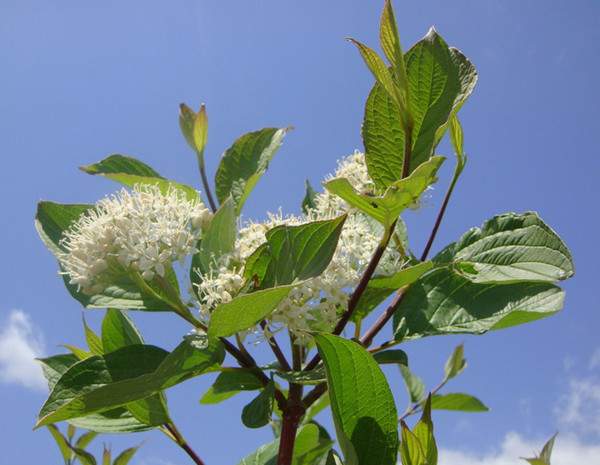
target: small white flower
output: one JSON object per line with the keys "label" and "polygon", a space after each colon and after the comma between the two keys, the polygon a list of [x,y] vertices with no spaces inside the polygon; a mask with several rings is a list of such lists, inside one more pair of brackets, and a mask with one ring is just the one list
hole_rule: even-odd
{"label": "small white flower", "polygon": [[[342,199],[327,192],[317,194],[315,200],[316,208],[301,217],[270,214],[265,222],[249,222],[240,229],[233,253],[219,259],[208,273],[203,274],[198,288],[202,314],[208,318],[212,309],[220,303],[227,302],[240,291],[243,285],[243,263],[266,239],[266,231],[278,225],[298,225],[312,221],[330,219],[344,213],[349,213],[340,237],[336,251],[328,267],[321,275],[295,287],[270,316],[267,334],[282,328],[288,328],[300,343],[305,343],[310,340],[309,331],[331,331],[347,305],[350,294],[356,286],[383,234],[382,226],[367,216],[349,207]],[[363,192],[373,192],[374,186],[368,175],[363,153],[356,152],[340,161],[333,177],[346,177],[356,190]],[[403,258],[397,250],[389,248],[382,258],[377,270],[378,274],[392,274],[401,268]]]}
{"label": "small white flower", "polygon": [[103,291],[110,281],[107,271],[112,267],[123,267],[138,271],[145,280],[152,280],[156,275],[163,276],[172,262],[183,259],[193,253],[202,231],[201,226],[209,222],[212,215],[201,201],[191,201],[179,190],[173,188],[162,194],[158,186],[146,185],[137,185],[130,191],[123,189],[109,197],[100,200],[95,207],[83,215],[64,233],[61,243],[66,251],[58,257],[70,283],[78,286],[84,293],[95,294]]}

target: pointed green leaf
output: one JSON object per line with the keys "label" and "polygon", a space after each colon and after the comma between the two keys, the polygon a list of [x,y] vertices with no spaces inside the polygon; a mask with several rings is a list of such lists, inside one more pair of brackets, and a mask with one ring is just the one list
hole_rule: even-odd
{"label": "pointed green leaf", "polygon": [[355,311],[352,317],[352,321],[358,321],[364,318],[394,292],[403,287],[411,284],[416,281],[419,277],[432,268],[432,262],[425,261],[404,269],[390,276],[377,276],[372,278],[360,298]]}
{"label": "pointed green leaf", "polygon": [[541,281],[552,282],[569,278],[574,274],[574,265],[570,252],[558,235],[533,212],[527,212],[522,214],[508,213],[496,216],[485,222],[481,228],[473,228],[466,233],[456,242],[449,245],[435,257],[434,261],[455,263],[455,270],[471,281],[478,283],[526,281]]}
{"label": "pointed green leaf", "polygon": [[76,363],[80,360],[75,354],[59,354],[50,357],[37,359],[41,365],[43,374],[47,381],[49,386],[49,390],[51,391],[58,380],[68,368]]}
{"label": "pointed green leaf", "polygon": [[201,105],[200,110],[196,113],[185,104],[183,102],[180,106],[179,122],[181,130],[189,146],[195,151],[200,169],[203,169],[205,165],[204,156],[204,150],[206,145],[208,132],[208,120],[205,105]]}
{"label": "pointed green leaf", "polygon": [[235,244],[237,229],[237,217],[234,202],[229,196],[222,204],[215,214],[203,235],[198,247],[198,251],[193,258],[191,274],[192,283],[198,284],[201,280],[199,273],[206,273],[215,268],[215,265],[220,257],[232,251]]}
{"label": "pointed green leaf", "polygon": [[398,336],[410,339],[433,335],[464,333],[480,334],[490,330],[505,328],[525,323],[549,316],[559,311],[562,307],[564,299],[564,292],[556,286],[549,283],[528,282],[505,284],[482,284],[474,283],[446,268],[437,268],[425,274],[408,289],[394,316],[394,325]]}
{"label": "pointed green leaf", "polygon": [[462,343],[456,347],[451,355],[447,361],[445,365],[445,373],[444,380],[446,381],[453,378],[462,372],[466,366],[466,361],[464,357],[464,347]]}
{"label": "pointed green leaf", "polygon": [[302,202],[302,211],[307,214],[312,210],[316,208],[315,199],[317,194],[316,193],[308,180],[307,179],[305,184],[306,190],[305,196]]}
{"label": "pointed green leaf", "polygon": [[114,154],[94,164],[82,167],[81,170],[92,175],[107,175],[124,173],[143,177],[165,179],[150,166],[132,157],[118,154]]}
{"label": "pointed green leaf", "polygon": [[398,446],[397,415],[393,397],[384,375],[373,357],[361,346],[355,342],[331,335],[322,334],[314,337],[325,365],[333,415],[339,440],[347,462],[351,463],[354,455],[360,465],[395,465]]}
{"label": "pointed green leaf", "polygon": [[81,464],[82,465],[97,465],[96,459],[93,455],[86,451],[72,446],[72,450],[77,458]]}
{"label": "pointed green leaf", "polygon": [[131,320],[124,311],[108,308],[102,323],[102,343],[106,352],[112,352],[126,346],[144,343],[143,338]]}
{"label": "pointed green leaf", "polygon": [[198,192],[192,187],[166,179],[159,175],[149,166],[131,157],[116,154],[108,157],[96,163],[90,165],[79,167],[83,172],[93,175],[100,175],[117,182],[127,187],[132,187],[137,184],[150,185],[155,185],[159,187],[161,192],[165,193],[172,189],[177,189],[184,193],[187,198],[193,201],[199,199]]}
{"label": "pointed green leaf", "polygon": [[431,416],[431,395],[427,399],[423,408],[423,412],[421,418],[414,427],[413,432],[419,440],[423,453],[424,453],[427,465],[437,465],[438,457],[438,451],[434,435],[434,428]]}
{"label": "pointed green leaf", "polygon": [[94,355],[91,351],[87,351],[78,347],[68,344],[63,344],[63,348],[64,347],[69,350],[72,354],[76,356],[78,360],[84,360]]}
{"label": "pointed green leaf", "polygon": [[421,443],[418,437],[414,433],[410,431],[406,424],[402,421],[401,426],[401,435],[400,452],[402,465],[427,465],[427,459]]}
{"label": "pointed green leaf", "polygon": [[551,465],[551,457],[556,437],[558,433],[555,433],[546,443],[543,448],[540,454],[540,458],[545,461],[547,465]]}
{"label": "pointed green leaf", "polygon": [[398,91],[401,97],[405,100],[407,92],[407,75],[405,62],[401,46],[396,20],[391,0],[386,0],[381,17],[379,34],[381,47],[392,66],[393,71],[398,85]]}
{"label": "pointed green leaf", "polygon": [[54,424],[47,425],[47,427],[51,435],[56,443],[63,458],[65,465],[69,465],[72,455],[72,451],[69,445],[69,441],[62,434],[59,430]]}
{"label": "pointed green leaf", "polygon": [[243,408],[241,418],[244,425],[249,428],[259,428],[268,424],[273,411],[274,396],[275,388],[274,383],[271,381],[254,399]]}
{"label": "pointed green leaf", "polygon": [[423,400],[425,396],[425,386],[422,380],[409,369],[407,365],[400,364],[399,367],[407,389],[411,403],[417,403]]}
{"label": "pointed green leaf", "polygon": [[114,459],[113,465],[128,465],[131,460],[139,448],[139,446],[135,447],[129,448],[125,450]]}
{"label": "pointed green leaf", "polygon": [[448,121],[456,99],[461,92],[458,70],[448,46],[435,29],[431,28],[425,37],[411,48],[406,55],[406,62],[409,85],[409,107],[413,118],[411,170],[430,158],[435,147],[437,130]]}
{"label": "pointed green leaf", "polygon": [[98,436],[98,433],[93,431],[87,431],[78,438],[75,444],[75,447],[85,450],[90,443]]}
{"label": "pointed green leaf", "polygon": [[470,395],[462,393],[447,393],[449,394],[437,395],[433,395],[431,403],[431,408],[435,410],[449,410],[467,412],[484,412],[489,411],[489,408],[478,399]]}
{"label": "pointed green leaf", "polygon": [[87,324],[85,317],[82,316],[86,340],[89,348],[92,354],[97,355],[102,355],[104,352],[102,341],[100,338]]}
{"label": "pointed green leaf", "polygon": [[200,404],[215,404],[223,401],[233,396],[242,391],[248,391],[261,389],[263,385],[253,373],[245,369],[229,369],[220,373],[213,384],[200,399]]}
{"label": "pointed green leaf", "polygon": [[111,465],[112,454],[110,449],[106,447],[106,444],[103,449],[102,461],[102,465]]}
{"label": "pointed green leaf", "polygon": [[223,154],[215,176],[216,193],[221,204],[231,195],[236,205],[236,211],[240,212],[246,200],[260,178],[266,171],[269,163],[282,143],[283,138],[290,128],[267,128],[249,133],[242,136],[228,149]]}
{"label": "pointed green leaf", "polygon": [[436,173],[446,158],[439,156],[435,156],[422,164],[409,176],[392,184],[380,198],[358,193],[346,178],[336,178],[324,184],[325,188],[332,193],[337,195],[352,206],[357,208],[382,224],[387,228],[392,226],[402,211],[416,202],[427,187],[437,181]]}
{"label": "pointed green leaf", "polygon": [[199,336],[189,336],[170,354],[154,346],[142,345],[128,346],[103,356],[95,356],[78,363],[65,372],[54,388],[40,413],[37,427],[58,421],[82,417],[98,412],[102,412],[145,399],[192,377],[197,376],[221,364],[225,355],[221,341],[213,341],[207,345],[206,338]]}
{"label": "pointed green leaf", "polygon": [[76,432],[76,428],[72,425],[69,424],[67,427],[67,438],[69,442],[71,442]]}
{"label": "pointed green leaf", "polygon": [[248,281],[254,283],[254,288],[263,289],[281,285],[290,284],[296,280],[305,280],[320,275],[328,266],[335,252],[346,217],[342,216],[329,220],[316,221],[294,226],[281,225],[270,229],[266,234],[266,242],[259,246],[246,261],[244,276]]}
{"label": "pointed green leaf", "polygon": [[[349,39],[358,49],[365,63],[377,81],[383,88],[389,97],[396,102],[399,107],[403,108],[404,104],[399,97],[399,89],[397,88],[392,75],[386,64],[376,52],[364,44],[354,39]],[[406,117],[405,113],[401,111],[400,114],[400,118]]]}
{"label": "pointed green leaf", "polygon": [[369,174],[378,188],[383,190],[401,178],[403,167],[405,140],[405,134],[403,124],[400,115],[400,108],[394,99],[392,99],[381,85],[376,83],[372,89],[366,101],[361,132],[365,151],[365,159]]}
{"label": "pointed green leaf", "polygon": [[240,331],[246,330],[252,327],[261,321],[274,311],[281,301],[287,296],[294,286],[280,286],[251,293],[238,296],[229,302],[221,304],[212,312],[208,330],[209,337],[213,338],[230,336]]}
{"label": "pointed green leaf", "polygon": [[408,359],[407,355],[403,350],[397,349],[392,349],[379,352],[373,354],[374,359],[380,364],[397,364],[401,365],[408,366]]}

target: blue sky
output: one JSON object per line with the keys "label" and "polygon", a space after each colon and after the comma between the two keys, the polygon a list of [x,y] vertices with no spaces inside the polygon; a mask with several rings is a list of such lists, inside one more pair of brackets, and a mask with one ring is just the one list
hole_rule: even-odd
{"label": "blue sky", "polygon": [[[5,248],[1,274],[0,325],[0,384],[2,464],[60,463],[60,458],[47,432],[30,430],[45,395],[28,355],[57,353],[62,342],[82,344],[80,308],[66,293],[56,273],[56,263],[37,238],[33,225],[35,203],[41,199],[69,202],[92,202],[116,188],[108,181],[87,177],[76,168],[117,152],[139,157],[164,175],[198,186],[195,161],[178,130],[178,102],[207,103],[210,123],[207,163],[212,173],[222,151],[241,133],[267,126],[295,126],[246,206],[246,217],[261,217],[267,209],[298,212],[306,177],[316,185],[340,157],[362,148],[360,129],[363,104],[373,80],[353,48],[342,39],[350,35],[375,46],[380,2],[264,0],[221,2],[215,0],[137,1],[5,0],[0,3],[0,141],[3,165],[0,175],[0,199],[3,218],[0,239]],[[469,162],[434,248],[440,247],[498,212],[535,210],[554,227],[572,249],[578,271],[567,285],[566,311],[542,322],[480,337],[432,338],[405,345],[413,367],[431,386],[438,381],[446,357],[457,342],[465,342],[469,368],[449,389],[476,394],[493,409],[487,414],[438,414],[436,427],[447,465],[489,463],[499,465],[519,462],[505,459],[529,453],[557,430],[564,432],[557,444],[558,465],[574,463],[600,464],[600,344],[596,270],[600,160],[594,138],[599,132],[597,78],[600,68],[600,4],[592,0],[572,2],[474,0],[399,2],[395,4],[405,48],[420,38],[431,25],[474,61],[480,75],[479,86],[461,113]],[[172,415],[209,465],[233,464],[271,436],[269,430],[245,430],[239,421],[239,410],[250,398],[242,395],[218,407],[199,406],[197,401],[212,379],[206,376],[170,391]],[[157,432],[131,437],[104,437],[117,448],[144,441],[135,465],[185,464],[187,459]],[[148,341],[171,349],[188,327],[166,315],[139,314],[133,315]],[[413,248],[420,250],[437,210],[451,164],[426,207],[407,217]],[[406,401],[398,373],[389,371],[400,406]],[[87,311],[91,324],[100,322],[101,312]],[[445,143],[439,152],[450,155]]]}

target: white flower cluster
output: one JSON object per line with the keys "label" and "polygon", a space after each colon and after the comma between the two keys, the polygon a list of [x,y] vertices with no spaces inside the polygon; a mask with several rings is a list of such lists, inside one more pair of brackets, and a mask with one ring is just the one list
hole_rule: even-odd
{"label": "white flower cluster", "polygon": [[110,268],[126,267],[139,272],[145,280],[152,280],[155,275],[163,276],[167,267],[174,261],[182,260],[194,252],[203,227],[210,221],[212,215],[200,200],[190,201],[181,190],[171,188],[163,194],[159,187],[154,185],[137,185],[130,191],[124,189],[109,197],[100,200],[95,207],[84,214],[64,233],[61,243],[65,251],[58,258],[71,284],[77,285],[80,290],[88,295],[102,292],[110,283]]}
{"label": "white flower cluster", "polygon": [[[320,330],[327,331],[332,329],[346,306],[351,292],[357,284],[383,234],[383,229],[378,223],[361,213],[350,208],[342,199],[327,192],[316,194],[315,208],[301,217],[270,214],[267,220],[261,223],[251,222],[240,229],[234,253],[222,258],[211,272],[204,275],[198,288],[203,315],[207,318],[211,309],[220,303],[229,301],[243,286],[243,262],[259,246],[266,241],[265,232],[278,225],[296,225],[312,221],[330,219],[347,212],[349,214],[341,234],[336,252],[326,270],[319,276],[295,288],[270,317],[270,322],[274,328],[285,326],[301,341],[308,341],[308,331]],[[359,192],[372,192],[374,187],[365,167],[364,154],[357,152],[339,161],[334,177],[346,177]],[[388,248],[377,269],[377,274],[390,274],[400,270],[403,258],[397,250]]]}

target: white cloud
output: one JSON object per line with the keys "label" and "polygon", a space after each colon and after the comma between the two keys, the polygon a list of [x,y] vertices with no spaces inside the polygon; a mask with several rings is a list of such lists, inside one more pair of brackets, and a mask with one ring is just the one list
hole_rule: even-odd
{"label": "white cloud", "polygon": [[[439,453],[439,465],[523,465],[527,464],[519,457],[533,457],[542,447],[546,439],[534,439],[526,438],[515,432],[507,434],[500,447],[493,451],[485,454],[446,449],[441,449]],[[552,457],[552,465],[574,465],[578,464],[593,465],[600,465],[600,444],[589,444],[581,441],[572,435],[558,435]]]}
{"label": "white cloud", "polygon": [[589,362],[589,369],[592,370],[600,368],[600,348],[597,348],[592,355]]}
{"label": "white cloud", "polygon": [[45,390],[47,386],[39,365],[34,359],[43,355],[44,351],[42,336],[33,326],[29,317],[26,313],[20,310],[13,310],[7,319],[0,327],[0,382],[21,384],[27,388]]}
{"label": "white cloud", "polygon": [[582,376],[571,376],[569,380],[566,392],[557,404],[554,409],[558,424],[560,428],[579,433],[579,435],[600,438],[600,349],[597,349],[592,355],[587,366],[590,372]]}

